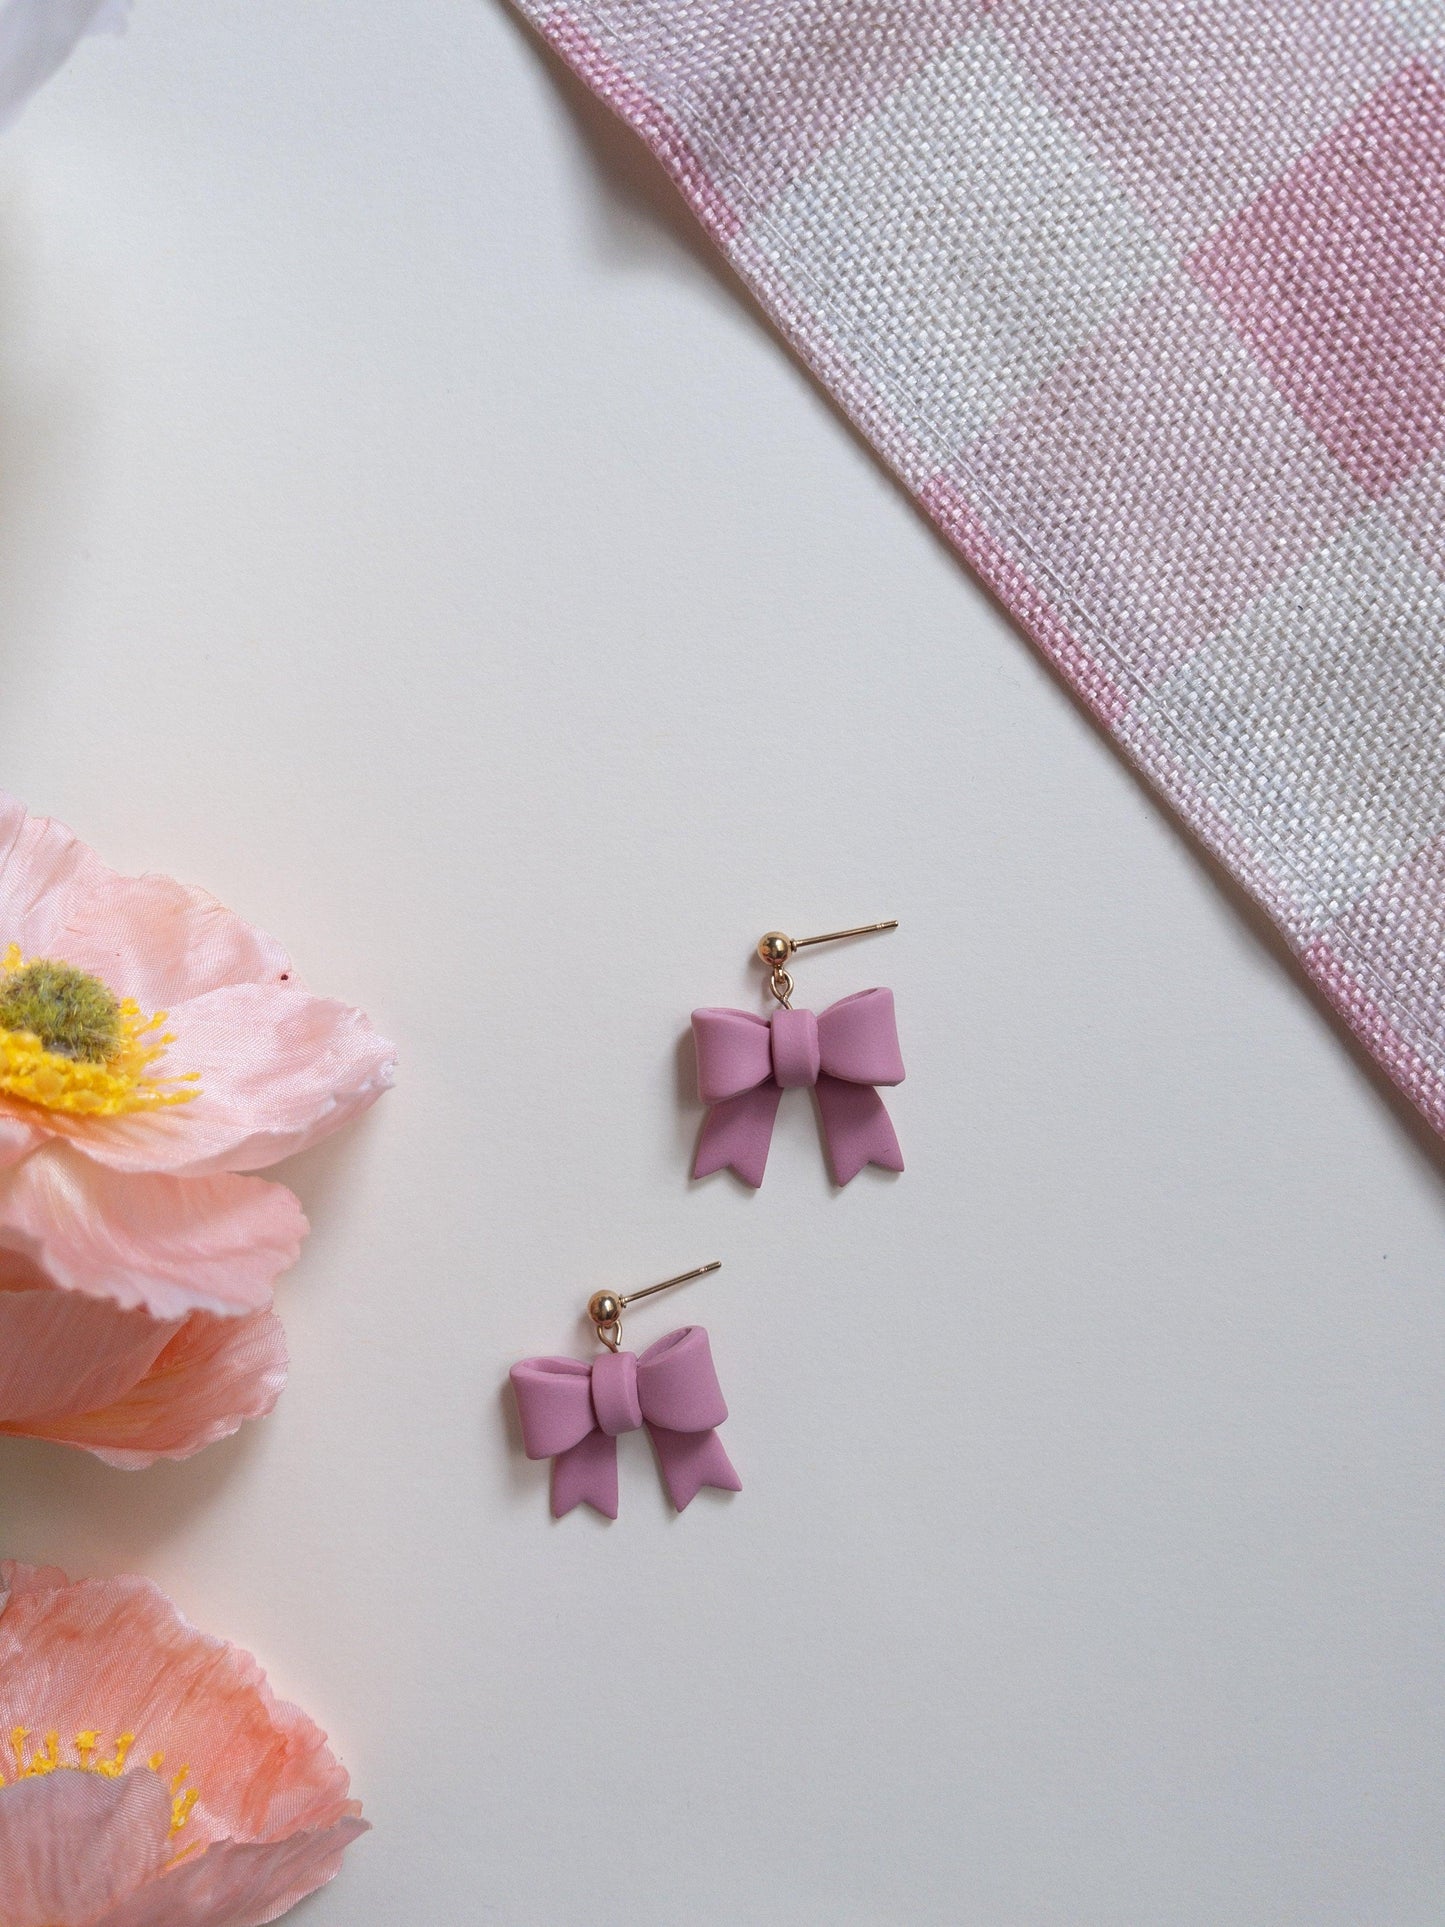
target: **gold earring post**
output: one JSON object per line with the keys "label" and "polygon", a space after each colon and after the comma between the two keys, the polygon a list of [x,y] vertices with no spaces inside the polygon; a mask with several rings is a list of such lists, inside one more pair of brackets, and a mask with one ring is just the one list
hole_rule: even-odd
{"label": "gold earring post", "polygon": [[770,990],[782,1009],[790,1009],[795,982],[785,967],[797,949],[867,934],[892,930],[898,927],[898,920],[892,919],[794,940],[782,931],[767,932],[756,945],[756,955],[770,971]]}
{"label": "gold earring post", "polygon": [[792,940],[794,949],[835,941],[841,939],[891,930],[899,927],[898,920],[894,919],[850,928],[803,939]]}
{"label": "gold earring post", "polygon": [[892,919],[808,937],[803,939],[794,939],[780,931],[769,931],[757,944],[757,954],[762,962],[777,970],[782,968],[797,949],[867,934],[871,934],[899,928],[898,920]]}
{"label": "gold earring post", "polygon": [[624,1309],[636,1300],[647,1297],[711,1273],[721,1268],[721,1261],[711,1261],[696,1268],[646,1288],[635,1291],[619,1298],[619,1305]]}
{"label": "gold earring post", "polygon": [[623,1295],[602,1291],[595,1293],[589,1301],[587,1309],[600,1341],[613,1353],[620,1349],[621,1313],[633,1302],[696,1279],[721,1268],[721,1261],[710,1262],[651,1286]]}

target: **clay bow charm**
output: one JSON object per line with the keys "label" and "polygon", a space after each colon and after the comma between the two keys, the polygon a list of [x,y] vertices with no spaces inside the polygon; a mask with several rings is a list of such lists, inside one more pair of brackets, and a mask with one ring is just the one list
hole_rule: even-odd
{"label": "clay bow charm", "polygon": [[617,1437],[646,1426],[672,1503],[681,1512],[705,1485],[729,1491],[741,1491],[741,1483],[714,1428],[728,1417],[704,1329],[692,1325],[669,1333],[640,1354],[611,1349],[590,1362],[566,1357],[536,1357],[519,1362],[510,1372],[528,1458],[552,1458],[552,1513],[559,1518],[584,1501],[612,1520],[618,1513]]}
{"label": "clay bow charm", "polygon": [[768,1019],[738,1009],[706,1008],[692,1013],[701,1100],[709,1106],[692,1173],[697,1178],[729,1166],[747,1183],[758,1188],[763,1179],[777,1108],[784,1089],[814,1087],[835,1181],[844,1186],[869,1162],[900,1173],[904,1167],[896,1135],[876,1086],[894,1086],[904,1079],[891,989],[873,988],[852,995],[816,1014],[781,1006]]}

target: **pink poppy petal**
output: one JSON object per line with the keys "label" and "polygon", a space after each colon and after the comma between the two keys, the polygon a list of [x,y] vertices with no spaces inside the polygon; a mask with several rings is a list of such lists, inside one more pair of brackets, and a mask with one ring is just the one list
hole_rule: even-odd
{"label": "pink poppy petal", "polygon": [[0,1561],[0,1612],[3,1612],[6,1601],[10,1594],[28,1591],[52,1591],[69,1585],[68,1577],[61,1568],[50,1566],[34,1566],[14,1561]]}
{"label": "pink poppy petal", "polygon": [[48,1114],[44,1124],[96,1160],[122,1170],[168,1171],[187,1175],[260,1169],[310,1146],[370,1106],[392,1083],[396,1053],[359,1010],[291,988],[242,985],[212,992],[172,1011],[167,1026],[176,1036],[160,1066],[172,1074],[198,1072],[201,1092],[193,1101],[168,1110],[99,1120]]}
{"label": "pink poppy petal", "polygon": [[131,1391],[154,1365],[180,1322],[161,1322],[138,1310],[124,1311],[110,1301],[48,1288],[16,1290],[12,1285],[0,1291],[0,1431],[25,1433],[30,1425],[109,1404]]}
{"label": "pink poppy petal", "polygon": [[169,1762],[189,1764],[189,1782],[202,1796],[187,1826],[203,1838],[276,1839],[307,1829],[324,1830],[355,1814],[347,1774],[326,1746],[325,1735],[300,1709],[276,1699],[254,1659],[242,1650],[195,1630],[155,1586],[136,1578],[82,1581],[56,1589],[12,1590],[0,1614],[0,1737],[16,1725],[66,1734],[85,1729],[134,1733],[133,1757],[142,1761],[161,1749]]}
{"label": "pink poppy petal", "polygon": [[277,941],[243,920],[208,892],[156,873],[125,877],[96,865],[102,871],[56,931],[51,952],[100,978],[117,996],[133,998],[149,1014],[231,985],[297,983],[293,965]]}
{"label": "pink poppy petal", "polygon": [[34,1107],[27,1105],[22,1106],[11,1100],[0,1099],[0,1170],[10,1167],[41,1146],[49,1136],[36,1121]]}
{"label": "pink poppy petal", "polygon": [[50,1417],[7,1429],[89,1450],[106,1463],[125,1470],[144,1469],[161,1458],[182,1459],[237,1431],[243,1422],[269,1414],[284,1387],[289,1366],[283,1326],[274,1312],[266,1310],[238,1318],[194,1314],[176,1331],[141,1378],[105,1405],[68,1415]]}
{"label": "pink poppy petal", "polygon": [[65,1147],[54,1144],[0,1175],[0,1254],[19,1252],[60,1288],[108,1298],[124,1307],[142,1306],[158,1318],[181,1318],[201,1309],[227,1315],[268,1306],[276,1277],[296,1261],[308,1227],[297,1198],[284,1186],[258,1178],[227,1175],[191,1178],[143,1172],[125,1174],[95,1163]]}
{"label": "pink poppy petal", "polygon": [[363,1820],[348,1817],[322,1832],[304,1831],[281,1841],[249,1843],[222,1841],[178,1865],[160,1881],[141,1890],[102,1917],[94,1927],[259,1927],[278,1919],[305,1897],[330,1881],[340,1869],[345,1848],[369,1827]]}
{"label": "pink poppy petal", "polygon": [[25,957],[58,956],[98,975],[120,996],[132,996],[150,1011],[235,983],[295,981],[294,969],[281,946],[203,891],[158,874],[126,876],[111,869],[63,823],[29,815],[18,800],[0,791],[0,937],[18,944]]}
{"label": "pink poppy petal", "polygon": [[128,1774],[115,1780],[92,1774],[59,1772],[17,1783],[0,1791],[0,1910],[6,1927],[86,1927],[156,1879],[169,1855],[170,1796],[163,1782],[152,1773]]}
{"label": "pink poppy petal", "polygon": [[97,872],[104,870],[93,853],[64,825],[47,818],[31,817],[17,799],[0,791],[0,933],[6,943],[14,941],[28,957],[52,954],[54,942],[70,911],[88,896]]}

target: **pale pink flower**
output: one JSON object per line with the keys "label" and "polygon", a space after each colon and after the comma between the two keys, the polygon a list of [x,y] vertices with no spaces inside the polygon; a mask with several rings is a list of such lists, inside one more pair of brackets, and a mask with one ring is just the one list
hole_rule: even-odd
{"label": "pale pink flower", "polygon": [[[256,1170],[311,1145],[369,1106],[391,1082],[395,1054],[358,1009],[308,993],[281,947],[204,892],[157,874],[125,877],[109,869],[73,832],[50,819],[30,817],[18,801],[0,793],[0,1165],[13,1163],[55,1138],[114,1170],[194,1175]],[[67,998],[98,1019],[82,1043],[50,1026],[44,1014]]]}
{"label": "pale pink flower", "polygon": [[69,1583],[62,1572],[4,1563],[0,1568],[0,1912],[6,1927],[263,1927],[336,1875],[346,1846],[366,1828],[346,1775],[317,1728],[298,1708],[276,1701],[254,1659],[234,1646],[196,1632],[153,1585],[135,1578]]}
{"label": "pale pink flower", "polygon": [[64,1144],[51,1144],[0,1174],[0,1430],[85,1447],[113,1465],[134,1468],[192,1453],[272,1409],[286,1378],[286,1347],[281,1322],[270,1308],[274,1278],[296,1260],[307,1225],[290,1190],[259,1178],[228,1175],[183,1180],[166,1174],[120,1173],[88,1161]]}
{"label": "pale pink flower", "polygon": [[296,1201],[284,1187],[242,1175],[305,1148],[369,1106],[391,1081],[393,1053],[358,1010],[308,993],[281,948],[207,894],[158,875],[121,877],[67,830],[0,793],[0,1429],[81,1446],[122,1467],[187,1455],[271,1409],[286,1377],[284,1333],[270,1306],[274,1279],[295,1260],[307,1226]]}

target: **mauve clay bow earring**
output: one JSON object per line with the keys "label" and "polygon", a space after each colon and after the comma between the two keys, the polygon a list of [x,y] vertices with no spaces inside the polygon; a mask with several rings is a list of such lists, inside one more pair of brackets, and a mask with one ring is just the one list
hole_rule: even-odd
{"label": "mauve clay bow earring", "polygon": [[710,1108],[703,1126],[693,1169],[695,1179],[729,1167],[750,1186],[761,1186],[778,1105],[785,1089],[810,1086],[815,1092],[835,1182],[844,1186],[869,1162],[898,1173],[904,1169],[896,1134],[876,1087],[903,1082],[892,990],[879,987],[857,992],[819,1013],[791,1008],[794,982],[785,965],[799,948],[898,927],[896,919],[798,940],[774,930],[760,939],[756,954],[770,970],[770,989],[777,1006],[768,1018],[728,1008],[705,1008],[692,1012],[700,1098]]}
{"label": "mauve clay bow earring", "polygon": [[528,1458],[552,1458],[552,1512],[559,1518],[582,1502],[614,1520],[618,1510],[617,1436],[646,1426],[664,1482],[677,1511],[685,1508],[704,1485],[737,1492],[742,1485],[714,1429],[728,1418],[704,1329],[692,1325],[668,1333],[639,1356],[621,1349],[621,1312],[632,1303],[721,1268],[715,1261],[623,1297],[603,1290],[593,1295],[587,1309],[605,1353],[590,1362],[558,1356],[528,1358],[510,1372]]}

